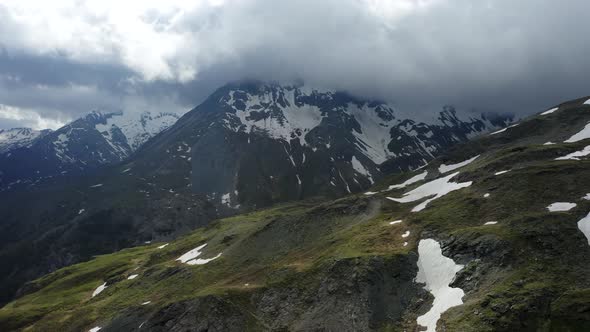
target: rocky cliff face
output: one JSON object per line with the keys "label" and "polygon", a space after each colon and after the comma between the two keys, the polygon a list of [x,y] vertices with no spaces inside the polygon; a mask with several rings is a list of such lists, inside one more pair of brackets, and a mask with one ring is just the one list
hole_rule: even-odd
{"label": "rocky cliff face", "polygon": [[[386,104],[373,101],[359,100],[343,92],[321,91],[301,86],[285,86],[253,82],[228,85],[218,90],[202,104],[188,113],[157,142],[150,151],[145,151],[145,162],[159,158],[161,167],[169,168],[169,172],[190,174],[192,190],[220,203],[228,208],[237,208],[241,206],[266,206],[276,202],[316,196],[337,196],[362,190],[370,186],[388,172],[408,170],[422,166],[443,150],[468,138],[507,124],[513,119],[505,116],[485,116],[462,119],[453,108],[446,107],[429,123],[415,121]],[[183,170],[173,168],[174,162],[168,159],[184,159]]]}

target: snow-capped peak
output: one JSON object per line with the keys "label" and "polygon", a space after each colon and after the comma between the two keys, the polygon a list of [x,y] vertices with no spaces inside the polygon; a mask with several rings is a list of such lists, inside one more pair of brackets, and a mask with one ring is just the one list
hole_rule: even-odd
{"label": "snow-capped peak", "polygon": [[13,129],[0,130],[0,154],[16,148],[28,146],[34,142],[38,138],[52,131],[50,130],[36,130],[29,128],[11,128]]}
{"label": "snow-capped peak", "polygon": [[172,113],[166,113],[162,112],[158,113],[144,112],[142,113],[130,112],[115,113],[107,114],[104,120],[96,124],[95,127],[112,146],[116,145],[117,135],[119,132],[124,135],[127,145],[131,148],[131,152],[134,151],[142,145],[149,139],[174,124],[178,120],[179,115]]}

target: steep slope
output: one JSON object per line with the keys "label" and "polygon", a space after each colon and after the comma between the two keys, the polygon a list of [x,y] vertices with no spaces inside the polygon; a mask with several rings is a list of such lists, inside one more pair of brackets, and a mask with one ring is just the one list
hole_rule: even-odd
{"label": "steep slope", "polygon": [[335,197],[368,188],[384,174],[417,168],[433,158],[442,150],[476,135],[507,124],[512,117],[492,115],[461,120],[454,109],[447,107],[428,123],[417,122],[384,103],[356,99],[346,93],[316,90],[303,86],[284,86],[254,82],[229,84],[219,89],[200,105],[188,113],[175,125],[139,153],[136,159],[137,170],[147,177],[156,169],[178,174],[190,174],[192,190],[228,207],[235,208],[240,206],[259,207],[283,201],[319,196]]}
{"label": "steep slope", "polygon": [[329,202],[303,201],[220,220],[176,241],[139,246],[60,270],[28,284],[20,298],[0,309],[0,329],[54,330],[75,331],[101,327],[101,331],[140,330],[156,331],[337,330],[348,331],[417,330],[419,325],[433,331],[582,331],[590,329],[590,243],[589,198],[590,142],[590,107],[586,98],[563,104],[509,128],[457,146],[420,170],[386,177],[364,193]]}
{"label": "steep slope", "polygon": [[[97,169],[103,166],[116,163],[125,159],[150,138],[169,127],[178,119],[178,115],[169,113],[161,113],[153,115],[149,113],[135,114],[92,112],[84,117],[74,121],[55,131],[41,135],[37,134],[36,138],[5,151],[0,150],[0,190],[8,190],[16,188],[26,188],[53,177],[69,175],[83,174]],[[23,133],[31,136],[36,133],[30,132]]]}
{"label": "steep slope", "polygon": [[[0,280],[0,303],[11,298],[22,283],[64,266],[89,259],[92,255],[106,253],[150,240],[170,239],[198,226],[206,225],[211,219],[281,202],[312,197],[337,197],[367,188],[382,177],[387,167],[389,172],[418,167],[446,148],[475,134],[505,123],[506,117],[459,120],[455,111],[448,107],[428,124],[412,121],[385,104],[358,100],[344,93],[258,83],[238,83],[222,87],[202,104],[186,114],[171,127],[142,144],[144,138],[160,130],[167,117],[154,116],[134,122],[124,115],[94,113],[55,132],[26,149],[18,149],[11,152],[3,168],[4,194],[0,191],[0,229],[3,241],[0,245],[0,266],[7,272]],[[28,259],[20,260],[21,252],[29,252]],[[94,229],[102,219],[102,229]]]}
{"label": "steep slope", "polygon": [[0,154],[4,153],[17,148],[30,146],[34,141],[42,137],[51,132],[51,130],[34,130],[30,128],[11,128],[13,129],[0,130]]}

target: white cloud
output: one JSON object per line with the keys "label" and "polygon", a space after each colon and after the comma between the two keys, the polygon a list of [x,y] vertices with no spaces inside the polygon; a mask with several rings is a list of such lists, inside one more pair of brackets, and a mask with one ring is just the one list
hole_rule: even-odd
{"label": "white cloud", "polygon": [[[206,0],[195,1],[175,0],[116,1],[112,0],[63,0],[47,1],[25,0],[0,0],[0,49],[11,54],[22,52],[38,57],[52,57],[89,65],[110,65],[112,71],[125,68],[124,79],[113,74],[97,85],[94,98],[88,99],[88,93],[79,93],[80,112],[94,108],[97,104],[122,105],[125,101],[108,99],[114,95],[122,99],[131,85],[142,85],[136,90],[154,92],[153,86],[162,92],[181,91],[184,106],[200,101],[192,96],[205,93],[189,91],[191,86],[204,87],[209,92],[226,81],[247,78],[278,81],[300,79],[317,86],[344,90],[360,96],[393,101],[398,108],[413,112],[432,112],[447,104],[483,110],[539,111],[564,100],[588,94],[585,83],[590,71],[590,43],[581,42],[590,28],[590,23],[584,15],[590,11],[590,1],[572,0],[565,4],[551,0],[487,0],[483,1],[463,0]],[[22,97],[20,102],[0,89],[0,103],[36,110]],[[91,85],[95,73],[90,71],[79,75],[89,79],[71,85]],[[49,72],[45,76],[66,76],[66,72]],[[57,103],[46,107],[65,111]],[[120,90],[118,84],[114,80],[125,81]],[[29,73],[27,84],[36,75]],[[33,85],[32,95],[40,89]],[[18,80],[18,73],[10,73]]]}
{"label": "white cloud", "polygon": [[64,125],[66,121],[59,120],[46,118],[41,117],[37,111],[31,110],[23,109],[2,104],[0,104],[0,123],[3,120],[17,121],[27,127],[39,130],[40,129],[57,129]]}

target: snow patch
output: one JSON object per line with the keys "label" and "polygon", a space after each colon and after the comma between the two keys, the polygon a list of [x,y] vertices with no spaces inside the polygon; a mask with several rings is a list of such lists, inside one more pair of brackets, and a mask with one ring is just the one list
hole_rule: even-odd
{"label": "snow patch", "polygon": [[202,265],[220,257],[221,253],[214,257],[209,259],[196,259],[202,254],[201,250],[207,245],[206,243],[202,245],[189,251],[181,256],[177,259],[176,260],[189,265]]}
{"label": "snow patch", "polygon": [[447,165],[445,164],[441,164],[438,169],[441,174],[443,174],[465,166],[471,163],[479,157],[481,155],[477,155],[477,156],[459,163]]}
{"label": "snow patch", "polygon": [[586,237],[588,241],[589,246],[590,244],[590,212],[587,216],[582,219],[577,223],[578,227],[580,230]]}
{"label": "snow patch", "polygon": [[365,168],[355,156],[353,156],[351,161],[353,168],[356,172],[361,174],[365,176],[370,182],[372,185],[374,182],[372,176],[368,169]]}
{"label": "snow patch", "polygon": [[102,329],[101,328],[101,327],[97,326],[92,328],[87,332],[97,332]]}
{"label": "snow patch", "polygon": [[549,142],[551,141],[545,143],[542,145],[552,145],[557,144],[552,142]]}
{"label": "snow patch", "polygon": [[104,185],[102,184],[96,184],[89,187],[92,188],[96,188],[101,187]]}
{"label": "snow patch", "polygon": [[583,197],[581,198],[585,200],[590,200],[590,193],[587,194]]}
{"label": "snow patch", "polygon": [[557,202],[549,205],[547,208],[550,212],[555,212],[568,211],[576,207],[577,205],[576,203],[562,202]]}
{"label": "snow patch", "polygon": [[488,198],[491,196],[489,195],[491,194],[487,193],[483,195],[484,198]]}
{"label": "snow patch", "polygon": [[418,250],[419,258],[417,263],[419,270],[415,281],[418,283],[425,283],[425,289],[429,291],[434,297],[432,308],[425,314],[417,318],[418,324],[427,328],[426,332],[435,332],[437,323],[440,318],[441,314],[450,308],[463,304],[462,300],[464,293],[463,289],[448,287],[458,272],[463,269],[463,265],[458,265],[451,259],[443,256],[441,248],[439,243],[432,239],[424,239],[419,242]]}
{"label": "snow patch", "polygon": [[402,238],[406,238],[410,235],[410,231],[409,230],[407,231],[403,234],[402,233]]}
{"label": "snow patch", "polygon": [[493,174],[496,175],[496,176],[504,174],[509,172],[511,170],[502,170],[504,171],[500,171]]}
{"label": "snow patch", "polygon": [[138,277],[138,274],[135,274],[128,276],[127,280],[132,280]]}
{"label": "snow patch", "polygon": [[397,224],[402,223],[402,220],[397,220],[389,222],[389,225],[393,225]]}
{"label": "snow patch", "polygon": [[85,212],[85,209],[81,209],[78,211],[78,215],[80,215]]}
{"label": "snow patch", "polygon": [[495,225],[499,222],[495,221],[492,221],[484,223],[484,225]]}
{"label": "snow patch", "polygon": [[375,192],[369,191],[367,192],[365,192],[364,195],[371,196],[376,194],[379,192]]}
{"label": "snow patch", "polygon": [[555,160],[580,160],[580,157],[584,157],[588,155],[590,155],[590,145],[588,146],[586,146],[583,150],[577,151],[561,157],[556,158]]}
{"label": "snow patch", "polygon": [[106,282],[96,288],[91,296],[94,297],[98,295],[102,292],[107,288],[106,283]]}
{"label": "snow patch", "polygon": [[550,109],[541,113],[540,115],[547,115],[553,113],[558,110],[558,107],[557,107]]}
{"label": "snow patch", "polygon": [[572,143],[580,141],[585,139],[590,138],[590,123],[588,123],[582,130],[574,135],[568,139],[563,142],[567,143]]}
{"label": "snow patch", "polygon": [[395,189],[399,189],[404,188],[409,185],[423,180],[425,179],[428,173],[426,170],[425,172],[424,172],[413,177],[409,179],[401,184],[394,185],[390,185],[387,190],[388,191]]}
{"label": "snow patch", "polygon": [[471,186],[472,181],[461,183],[450,182],[450,179],[459,174],[459,171],[446,176],[426,183],[405,194],[400,198],[386,197],[390,200],[401,203],[405,203],[417,201],[427,197],[430,197],[412,209],[412,212],[418,212],[424,209],[432,201],[444,196],[450,192]]}
{"label": "snow patch", "polygon": [[519,124],[515,124],[510,126],[509,126],[505,128],[499,130],[491,133],[490,135],[494,135],[499,134],[506,131],[510,128],[512,128],[518,125]]}
{"label": "snow patch", "polygon": [[158,249],[162,249],[169,245],[169,243],[166,243],[157,247]]}

